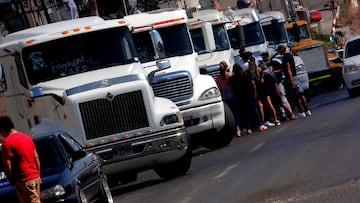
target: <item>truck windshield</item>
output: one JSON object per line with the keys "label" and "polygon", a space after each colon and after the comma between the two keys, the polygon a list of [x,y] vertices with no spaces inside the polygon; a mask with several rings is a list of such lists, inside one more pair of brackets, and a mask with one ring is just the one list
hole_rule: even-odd
{"label": "truck windshield", "polygon": [[279,27],[280,29],[278,34],[272,25],[273,24],[268,24],[262,26],[266,39],[269,43],[269,45],[273,45],[282,43],[286,43],[287,41],[287,33],[284,25],[282,23]]}
{"label": "truck windshield", "polygon": [[[244,26],[243,26],[245,38],[245,46],[247,47],[256,45],[261,44],[265,42],[265,38],[260,25],[257,21],[254,23],[248,24]],[[237,49],[239,49],[241,44],[240,43],[241,41],[239,32],[239,28],[232,28],[234,29],[229,29],[227,32],[229,36],[230,41],[232,48]]]}
{"label": "truck windshield", "polygon": [[243,25],[244,30],[246,47],[261,44],[265,42],[264,35],[262,31],[262,29],[258,21],[254,23],[251,23],[244,26]]}
{"label": "truck windshield", "polygon": [[[299,33],[300,39],[306,39],[310,38],[307,26],[306,24],[299,26]],[[294,41],[295,35],[294,36],[294,31],[291,27],[290,29],[287,29],[287,31],[289,38],[290,41]]]}
{"label": "truck windshield", "polygon": [[[159,28],[158,30],[161,35],[164,44],[165,52],[165,58],[185,55],[193,53],[193,49],[191,44],[190,37],[188,33],[186,24],[177,25],[168,27]],[[143,31],[145,32],[134,33],[133,36],[134,43],[141,62],[144,63],[156,60],[154,57],[155,55],[150,35],[148,31]]]}
{"label": "truck windshield", "polygon": [[136,57],[136,52],[131,38],[131,34],[125,26],[120,28],[103,30],[94,32],[90,32],[80,35],[74,35],[70,37],[55,40],[24,48],[22,56],[30,84],[34,85],[35,84],[59,78],[109,67],[126,64],[134,62],[134,58]]}
{"label": "truck windshield", "polygon": [[224,25],[225,24],[217,24],[212,26],[213,30],[216,47],[216,51],[221,51],[230,49],[230,44],[227,35]]}
{"label": "truck windshield", "polygon": [[197,28],[195,29],[191,29],[190,32],[191,36],[195,51],[199,54],[203,54],[207,52],[204,39],[203,33],[201,28]]}

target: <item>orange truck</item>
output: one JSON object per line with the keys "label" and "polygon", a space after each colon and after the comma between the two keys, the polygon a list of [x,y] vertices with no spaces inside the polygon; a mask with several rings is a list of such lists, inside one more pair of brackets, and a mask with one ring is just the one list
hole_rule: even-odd
{"label": "orange truck", "polygon": [[293,55],[299,55],[303,60],[308,72],[310,89],[311,90],[317,89],[319,87],[325,88],[329,88],[329,84],[333,84],[333,81],[339,81],[340,79],[338,75],[338,68],[331,68],[328,57],[327,50],[325,43],[321,41],[313,40],[310,32],[309,27],[307,22],[303,20],[292,22],[286,23],[286,27],[290,41],[294,42],[291,50]]}

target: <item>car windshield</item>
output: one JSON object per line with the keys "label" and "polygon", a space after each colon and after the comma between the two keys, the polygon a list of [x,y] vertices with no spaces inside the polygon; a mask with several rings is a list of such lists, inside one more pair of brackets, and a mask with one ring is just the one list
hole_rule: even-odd
{"label": "car windshield", "polygon": [[[160,28],[158,30],[162,38],[164,44],[165,52],[165,58],[190,54],[194,51],[191,44],[190,37],[188,33],[186,24],[177,25],[168,27]],[[154,57],[155,55],[150,35],[148,31],[143,31],[145,32],[134,33],[133,36],[134,43],[141,62],[144,63],[156,60]]]}
{"label": "car windshield", "polygon": [[41,165],[41,175],[45,177],[46,176],[57,174],[62,171],[66,166],[66,161],[64,156],[58,144],[58,142],[56,142],[54,137],[49,137],[45,139],[36,140],[34,141],[39,157]]}
{"label": "car windshield", "polygon": [[278,34],[276,31],[273,25],[272,24],[268,24],[266,25],[262,25],[266,40],[269,42],[269,45],[273,45],[282,43],[286,43],[287,41],[287,35],[285,27],[281,23],[279,27],[280,28]]}
{"label": "car windshield", "polygon": [[126,64],[134,62],[136,55],[130,33],[127,28],[121,26],[121,28],[102,30],[103,31],[91,32],[80,35],[76,35],[24,48],[22,56],[29,81],[32,85],[43,82],[59,78],[118,65]]}
{"label": "car windshield", "polygon": [[359,50],[360,44],[360,39],[356,39],[356,40],[351,41],[347,43],[345,51],[345,58],[354,57],[352,56],[360,55],[360,48]]}

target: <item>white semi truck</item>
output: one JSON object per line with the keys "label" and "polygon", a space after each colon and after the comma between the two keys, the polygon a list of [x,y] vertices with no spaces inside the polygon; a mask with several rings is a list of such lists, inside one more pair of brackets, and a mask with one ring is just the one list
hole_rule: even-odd
{"label": "white semi truck", "polygon": [[[219,63],[225,60],[230,67],[233,65],[234,61],[232,50],[228,36],[226,30],[225,24],[229,22],[222,12],[215,9],[206,9],[204,10],[198,10],[192,13],[192,16],[189,20],[188,25],[190,32],[192,41],[194,45],[195,50],[198,54],[198,62],[201,74],[209,74],[215,79],[218,74],[219,76]],[[215,44],[214,50],[208,49],[205,43],[206,39],[212,39],[212,37]],[[210,24],[212,28],[212,32],[210,33],[204,32],[203,29],[204,24]]]}
{"label": "white semi truck", "polygon": [[178,107],[168,99],[155,96],[148,80],[147,73],[138,61],[136,52],[128,26],[125,20],[111,21],[106,21],[98,17],[88,17],[74,20],[59,22],[24,30],[7,35],[0,45],[0,60],[4,77],[4,93],[8,113],[14,121],[18,129],[33,135],[56,131],[64,131],[76,138],[85,149],[95,153],[101,157],[104,171],[111,183],[124,182],[136,179],[137,172],[153,169],[162,177],[167,178],[185,174],[189,169],[191,162],[191,148],[189,137],[183,124],[183,119]]}
{"label": "white semi truck", "polygon": [[251,8],[233,9],[230,8],[224,11],[224,12],[230,22],[226,24],[227,32],[230,40],[231,46],[233,49],[233,53],[236,59],[235,61],[238,61],[239,53],[240,48],[244,48],[248,51],[252,52],[256,59],[260,60],[261,58],[260,56],[262,52],[268,51],[269,44],[265,37],[263,30],[260,23],[260,17],[259,12],[255,8]]}
{"label": "white semi truck", "polygon": [[[211,149],[217,148],[228,145],[231,141],[235,134],[235,122],[231,111],[227,105],[223,103],[220,92],[212,76],[200,74],[198,62],[199,55],[194,51],[194,49],[187,25],[188,19],[185,10],[179,9],[161,9],[150,12],[131,15],[123,17],[132,25],[133,38],[140,60],[145,67],[146,71],[151,72],[156,66],[156,59],[149,32],[156,31],[160,34],[163,40],[163,44],[164,54],[158,57],[169,61],[171,68],[156,73],[152,85],[155,95],[168,98],[175,102],[180,109],[182,113],[187,130],[194,144],[200,144]],[[210,32],[211,27],[204,27],[205,32]],[[206,39],[205,43],[210,44],[215,42]]]}

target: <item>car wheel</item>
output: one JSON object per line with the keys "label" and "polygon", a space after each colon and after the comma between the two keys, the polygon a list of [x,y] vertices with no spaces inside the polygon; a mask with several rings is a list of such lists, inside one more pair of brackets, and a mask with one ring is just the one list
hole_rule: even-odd
{"label": "car wheel", "polygon": [[77,202],[80,203],[88,203],[88,201],[84,192],[81,188],[80,185],[77,185],[76,188]]}
{"label": "car wheel", "polygon": [[110,188],[108,184],[107,177],[104,175],[102,175],[101,178],[101,184],[100,182],[101,186],[102,200],[101,202],[106,203],[113,203],[113,199]]}
{"label": "car wheel", "polygon": [[155,167],[154,170],[159,176],[165,179],[171,179],[180,176],[185,175],[189,169],[191,164],[192,156],[192,150],[191,145],[189,140],[189,145],[188,145],[186,153],[179,159],[174,162],[167,164]]}
{"label": "car wheel", "polygon": [[236,125],[234,117],[232,112],[230,108],[227,104],[224,103],[225,119],[225,124],[223,128],[218,132],[215,132],[211,134],[206,134],[202,135],[202,140],[201,144],[205,147],[209,149],[215,149],[229,145],[232,140],[235,135],[236,137]]}

